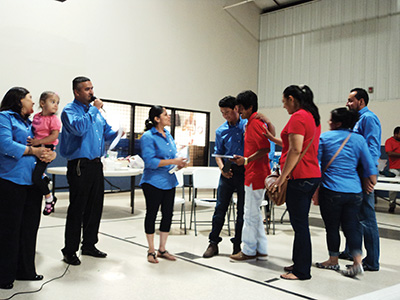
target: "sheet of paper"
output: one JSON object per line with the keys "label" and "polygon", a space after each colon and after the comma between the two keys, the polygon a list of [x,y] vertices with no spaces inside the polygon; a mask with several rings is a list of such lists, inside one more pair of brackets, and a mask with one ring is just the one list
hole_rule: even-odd
{"label": "sheet of paper", "polygon": [[216,154],[212,154],[212,157],[216,157],[230,159],[234,158],[234,156],[230,155],[224,155]]}
{"label": "sheet of paper", "polygon": [[120,140],[122,136],[123,132],[123,131],[122,127],[119,127],[117,137],[114,139],[109,148],[109,150],[113,150]]}

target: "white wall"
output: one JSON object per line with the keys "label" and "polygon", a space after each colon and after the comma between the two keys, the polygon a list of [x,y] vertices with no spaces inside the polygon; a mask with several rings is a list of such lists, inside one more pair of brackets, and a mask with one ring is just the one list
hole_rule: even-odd
{"label": "white wall", "polygon": [[328,130],[327,121],[330,116],[329,112],[333,109],[345,105],[350,90],[355,87],[373,87],[374,91],[370,96],[369,108],[377,114],[383,124],[382,144],[392,135],[394,127],[399,126],[400,92],[400,0],[322,0],[263,15],[261,19],[261,25],[259,91],[261,111],[269,115],[280,133],[288,118],[287,111],[281,108],[282,91],[290,84],[307,84],[313,89],[315,100],[319,107],[324,131]]}
{"label": "white wall", "polygon": [[245,18],[248,24],[258,25],[259,21],[253,12],[234,11],[235,18],[223,8],[227,1],[219,0],[69,0],[63,3],[51,0],[1,0],[0,5],[0,97],[12,86],[22,86],[28,88],[36,101],[43,90],[54,90],[61,95],[61,107],[72,100],[71,81],[75,76],[84,75],[92,79],[97,97],[202,110],[211,112],[211,140],[214,140],[215,129],[223,122],[217,104],[219,99],[229,94],[235,95],[245,89],[257,90],[258,66],[258,40],[236,20]]}

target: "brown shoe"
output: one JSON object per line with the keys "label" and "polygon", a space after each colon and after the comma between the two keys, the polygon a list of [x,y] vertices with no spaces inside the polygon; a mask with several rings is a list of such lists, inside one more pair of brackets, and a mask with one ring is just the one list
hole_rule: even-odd
{"label": "brown shoe", "polygon": [[245,254],[241,251],[239,253],[230,256],[230,261],[233,262],[247,262],[256,261],[256,256],[249,256]]}
{"label": "brown shoe", "polygon": [[210,243],[208,247],[204,253],[203,256],[203,258],[210,258],[216,255],[218,255],[219,251],[218,249],[218,245],[213,243]]}
{"label": "brown shoe", "polygon": [[256,255],[256,259],[259,260],[264,261],[268,260],[268,254],[264,254],[260,253],[257,251]]}

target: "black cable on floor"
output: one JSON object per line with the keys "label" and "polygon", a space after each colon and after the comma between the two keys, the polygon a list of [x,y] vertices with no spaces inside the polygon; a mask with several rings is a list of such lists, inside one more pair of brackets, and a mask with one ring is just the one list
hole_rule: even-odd
{"label": "black cable on floor", "polygon": [[8,300],[13,298],[14,296],[26,294],[31,294],[36,293],[41,291],[45,285],[49,283],[58,279],[60,279],[64,277],[70,266],[69,264],[68,264],[62,275],[55,277],[45,282],[41,285],[39,289],[31,291],[19,292],[12,294],[10,297],[1,299],[0,300]]}

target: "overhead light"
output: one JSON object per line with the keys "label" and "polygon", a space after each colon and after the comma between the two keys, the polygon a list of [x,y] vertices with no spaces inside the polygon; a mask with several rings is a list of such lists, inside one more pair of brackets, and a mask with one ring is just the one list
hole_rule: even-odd
{"label": "overhead light", "polygon": [[238,6],[251,2],[254,2],[254,0],[246,0],[238,3],[223,7],[223,9],[228,9]]}

